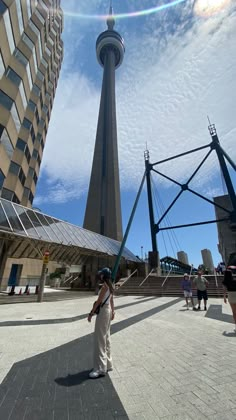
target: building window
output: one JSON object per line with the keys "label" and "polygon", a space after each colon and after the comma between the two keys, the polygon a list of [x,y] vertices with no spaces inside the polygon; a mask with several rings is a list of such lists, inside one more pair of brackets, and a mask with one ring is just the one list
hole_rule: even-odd
{"label": "building window", "polygon": [[22,15],[21,4],[21,0],[16,0],[16,3],[17,13],[19,25],[20,33],[21,35],[24,30],[24,27]]}
{"label": "building window", "polygon": [[40,0],[40,6],[47,14],[48,16],[48,8],[42,0]]}
{"label": "building window", "polygon": [[51,52],[47,46],[45,48],[45,52],[47,53],[49,57],[51,56]]}
{"label": "building window", "polygon": [[11,114],[14,121],[17,132],[19,132],[20,128],[21,128],[21,124],[19,116],[17,109],[15,105],[15,103],[13,103],[11,111]]}
{"label": "building window", "polygon": [[4,146],[6,152],[9,158],[10,160],[11,158],[14,150],[10,139],[8,134],[5,128],[0,123],[0,144],[1,142]]}
{"label": "building window", "polygon": [[15,49],[15,43],[13,35],[12,27],[10,17],[9,12],[7,9],[3,16],[4,21],[5,25],[6,33],[7,31],[7,36],[11,53],[12,55]]}
{"label": "building window", "polygon": [[13,103],[13,100],[1,90],[0,91],[0,105],[1,105],[5,108],[10,111],[12,107]]}
{"label": "building window", "polygon": [[23,196],[27,198],[31,203],[32,204],[34,196],[33,195],[30,189],[25,187],[24,189]]}
{"label": "building window", "polygon": [[32,158],[37,159],[38,155],[38,152],[35,148],[33,151]]}
{"label": "building window", "polygon": [[19,175],[19,179],[22,185],[23,186],[24,186],[26,178],[26,177],[22,169],[23,168],[20,168]]}
{"label": "building window", "polygon": [[35,136],[36,138],[34,128],[32,124],[30,131],[31,136],[33,144],[35,141]]}
{"label": "building window", "polygon": [[40,88],[35,84],[34,83],[32,90],[32,91],[35,95],[39,97],[40,95]]}
{"label": "building window", "polygon": [[44,81],[44,76],[41,71],[38,70],[37,77],[38,77],[40,81]]}
{"label": "building window", "polygon": [[32,204],[34,197],[32,192],[30,190],[29,196],[29,200],[31,204]]}
{"label": "building window", "polygon": [[37,16],[37,17],[42,24],[44,24],[45,20],[43,16],[40,14],[38,10],[35,11],[35,16]]}
{"label": "building window", "polygon": [[30,151],[29,150],[28,145],[26,145],[25,152],[24,152],[26,159],[28,163],[29,164],[31,157]]}
{"label": "building window", "polygon": [[38,178],[35,172],[33,178],[35,184],[36,186],[37,182]]}
{"label": "building window", "polygon": [[18,139],[16,144],[16,148],[22,151],[23,152],[25,151],[26,143],[25,141],[19,138]]}
{"label": "building window", "polygon": [[28,59],[25,56],[20,50],[16,48],[14,52],[14,56],[16,57],[18,61],[26,67],[28,63]]}
{"label": "building window", "polygon": [[28,176],[29,177],[33,178],[34,174],[34,169],[31,167],[29,167]]}
{"label": "building window", "polygon": [[2,55],[0,50],[0,77],[1,79],[5,71],[5,67],[2,56]]}
{"label": "building window", "polygon": [[21,150],[24,154],[28,163],[29,163],[29,162],[31,158],[30,152],[28,146],[25,141],[21,140],[23,139],[18,138],[16,146],[17,149]]}
{"label": "building window", "polygon": [[31,7],[30,0],[26,0],[27,9],[28,19],[30,19],[31,15]]}
{"label": "building window", "polygon": [[33,22],[32,20],[29,20],[28,24],[30,28],[37,36],[38,37],[40,33],[40,32],[39,30]]}
{"label": "building window", "polygon": [[13,193],[13,196],[12,201],[15,203],[20,204],[20,201],[15,193]]}
{"label": "building window", "polygon": [[47,69],[48,65],[47,61],[43,58],[42,58],[41,62],[46,69]]}
{"label": "building window", "polygon": [[37,73],[38,68],[38,64],[37,60],[35,47],[34,46],[32,53],[33,51],[33,56],[35,68],[35,72]]}
{"label": "building window", "polygon": [[5,5],[6,4],[2,2],[4,1],[0,0],[0,14],[2,14],[7,10],[7,6]]}
{"label": "building window", "polygon": [[0,170],[0,191],[2,189],[5,178],[5,177],[1,169]]}
{"label": "building window", "polygon": [[10,189],[3,188],[2,191],[1,197],[7,200],[12,201],[13,195],[14,194],[13,191],[9,190]]}
{"label": "building window", "polygon": [[27,45],[30,50],[32,51],[34,47],[34,44],[30,38],[24,33],[22,37],[23,42]]}
{"label": "building window", "polygon": [[9,172],[14,174],[14,175],[18,176],[20,168],[20,166],[19,165],[12,161],[9,168]]}
{"label": "building window", "polygon": [[40,142],[41,148],[43,152],[44,146],[44,144],[43,137]]}
{"label": "building window", "polygon": [[39,123],[39,116],[38,111],[36,108],[35,115],[37,123],[38,125]]}
{"label": "building window", "polygon": [[32,123],[26,118],[24,118],[23,123],[22,125],[24,125],[22,126],[28,130],[30,130]]}
{"label": "building window", "polygon": [[30,87],[30,91],[32,88],[33,84],[31,71],[29,63],[28,63],[26,67],[27,74],[28,78],[29,85]]}
{"label": "building window", "polygon": [[46,115],[48,111],[48,107],[45,103],[42,109],[42,110]]}
{"label": "building window", "polygon": [[27,100],[24,87],[22,80],[19,87],[19,89],[20,93],[24,109],[26,109],[27,105]]}
{"label": "building window", "polygon": [[36,108],[36,104],[31,100],[29,100],[28,105],[30,109],[34,112],[35,112]]}
{"label": "building window", "polygon": [[39,123],[39,127],[42,128],[44,127],[45,122],[46,121],[42,118]]}
{"label": "building window", "polygon": [[6,77],[10,79],[16,86],[19,86],[21,82],[21,77],[10,67],[8,67],[6,73]]}

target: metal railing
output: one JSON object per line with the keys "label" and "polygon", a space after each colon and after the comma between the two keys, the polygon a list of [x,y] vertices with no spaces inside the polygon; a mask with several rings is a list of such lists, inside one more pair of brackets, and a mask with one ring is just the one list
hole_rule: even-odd
{"label": "metal railing", "polygon": [[154,269],[152,269],[148,275],[146,277],[139,285],[140,288],[148,278],[154,271]]}
{"label": "metal railing", "polygon": [[65,280],[63,281],[63,285],[67,284],[67,282],[68,282],[74,277],[72,275],[70,276]]}
{"label": "metal railing", "polygon": [[172,266],[168,273],[161,286],[162,287],[164,287],[164,285],[170,274],[172,270]]}
{"label": "metal railing", "polygon": [[[134,274],[139,270],[135,269],[134,272],[131,273],[122,283],[119,287],[119,288],[123,286]],[[117,285],[119,282],[118,280]]]}

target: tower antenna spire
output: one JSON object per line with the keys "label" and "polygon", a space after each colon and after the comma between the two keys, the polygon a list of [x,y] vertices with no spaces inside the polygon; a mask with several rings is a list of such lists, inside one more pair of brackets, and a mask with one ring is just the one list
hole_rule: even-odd
{"label": "tower antenna spire", "polygon": [[115,20],[113,14],[113,0],[110,0],[109,15],[107,19],[107,22],[108,30],[113,30],[115,24]]}

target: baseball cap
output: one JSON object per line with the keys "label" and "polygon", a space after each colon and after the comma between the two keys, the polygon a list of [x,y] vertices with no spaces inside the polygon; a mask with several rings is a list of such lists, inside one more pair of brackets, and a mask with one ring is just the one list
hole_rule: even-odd
{"label": "baseball cap", "polygon": [[111,275],[111,270],[107,267],[105,267],[98,271],[98,274],[103,274],[108,277],[112,276]]}

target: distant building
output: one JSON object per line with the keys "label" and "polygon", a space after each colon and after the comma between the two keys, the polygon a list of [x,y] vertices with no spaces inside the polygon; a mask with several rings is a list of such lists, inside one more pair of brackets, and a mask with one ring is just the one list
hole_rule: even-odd
{"label": "distant building", "polygon": [[28,207],[32,206],[39,174],[46,138],[63,57],[63,42],[61,38],[63,27],[63,13],[58,0],[44,1],[12,0],[10,1],[0,1],[0,196],[5,199]]}
{"label": "distant building", "polygon": [[189,262],[187,253],[183,251],[179,251],[178,253],[177,251],[177,256],[179,261],[185,264],[189,265]]}
{"label": "distant building", "polygon": [[214,271],[214,265],[212,255],[210,250],[208,249],[205,249],[201,250],[201,251],[203,263],[205,267],[209,272],[209,273],[213,273]]}
{"label": "distant building", "polygon": [[[218,250],[222,257],[222,261],[224,261],[226,265],[231,264],[235,264],[236,256],[236,232],[231,222],[226,220],[221,222],[217,223],[218,237],[219,242],[218,245]],[[229,195],[224,195],[222,196],[214,197],[214,202],[228,210],[232,211],[233,210],[231,202]],[[228,216],[228,213],[221,208],[215,207],[216,219],[221,219]]]}

